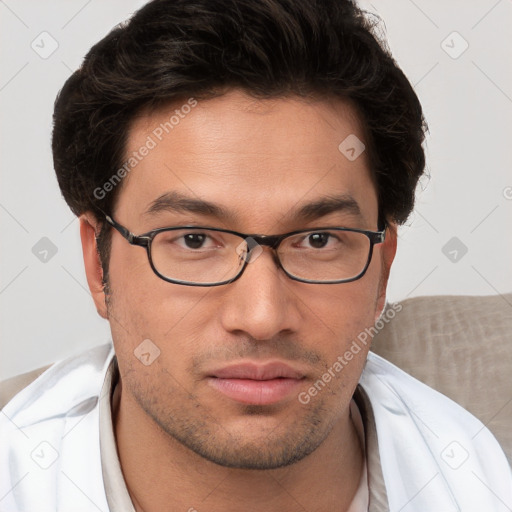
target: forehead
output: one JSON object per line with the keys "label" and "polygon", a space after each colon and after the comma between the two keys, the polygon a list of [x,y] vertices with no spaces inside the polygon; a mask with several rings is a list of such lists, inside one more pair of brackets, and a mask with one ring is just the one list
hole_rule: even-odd
{"label": "forehead", "polygon": [[352,153],[344,153],[346,140],[359,152],[365,139],[363,127],[353,105],[341,100],[307,100],[300,98],[256,99],[234,89],[225,95],[209,100],[186,99],[151,112],[143,112],[134,121],[129,131],[124,160],[134,163],[120,191],[117,210],[132,215],[142,215],[150,203],[165,193],[174,191],[221,205],[242,218],[250,208],[254,222],[264,221],[264,212],[275,217],[300,202],[312,201],[328,195],[352,195],[362,206],[363,214],[372,215],[376,209],[376,194],[370,174],[367,155],[364,150],[355,160]]}

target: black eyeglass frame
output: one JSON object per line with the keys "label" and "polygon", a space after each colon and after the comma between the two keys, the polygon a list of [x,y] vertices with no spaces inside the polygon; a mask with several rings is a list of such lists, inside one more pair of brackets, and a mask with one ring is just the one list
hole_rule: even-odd
{"label": "black eyeglass frame", "polygon": [[[151,253],[151,244],[156,235],[162,232],[187,229],[204,230],[228,233],[239,237],[243,240],[251,239],[261,246],[269,246],[273,251],[276,264],[290,279],[300,282],[312,284],[340,284],[355,281],[363,277],[367,270],[372,258],[374,245],[385,242],[386,224],[379,222],[380,227],[378,231],[363,230],[354,228],[338,227],[323,227],[298,230],[280,235],[268,235],[246,234],[227,229],[198,226],[183,226],[159,228],[139,235],[134,234],[116,221],[110,215],[104,214],[107,222],[114,228],[132,245],[145,247],[151,268],[157,276],[167,282],[189,286],[195,286],[208,287],[229,284],[239,279],[250,261],[251,247],[248,253],[250,257],[244,258],[244,263],[237,275],[228,280],[214,283],[196,283],[169,278],[160,273],[153,264]],[[370,242],[369,254],[363,270],[356,276],[348,279],[324,281],[309,280],[297,277],[287,271],[282,265],[277,250],[284,239],[300,233],[323,231],[344,231],[360,233],[366,235]]]}

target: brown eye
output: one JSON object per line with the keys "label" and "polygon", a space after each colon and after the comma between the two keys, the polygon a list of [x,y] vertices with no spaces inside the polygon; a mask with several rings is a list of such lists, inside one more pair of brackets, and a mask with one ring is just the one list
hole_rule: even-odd
{"label": "brown eye", "polygon": [[328,233],[314,233],[310,235],[309,234],[308,240],[311,247],[319,249],[325,247],[327,244],[331,235]]}
{"label": "brown eye", "polygon": [[200,249],[202,246],[206,238],[206,235],[202,234],[194,233],[190,233],[186,235],[184,235],[184,241],[187,247],[191,249]]}

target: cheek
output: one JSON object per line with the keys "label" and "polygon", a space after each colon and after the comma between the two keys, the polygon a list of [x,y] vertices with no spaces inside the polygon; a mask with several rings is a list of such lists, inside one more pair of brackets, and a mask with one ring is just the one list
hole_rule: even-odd
{"label": "cheek", "polygon": [[[204,311],[204,307],[208,300],[207,296],[212,290],[195,287],[187,287],[165,282],[154,274],[147,261],[131,262],[131,268],[124,261],[112,268],[110,275],[110,286],[112,294],[109,306],[109,317],[113,340],[120,366],[124,364],[125,370],[136,369],[141,372],[141,379],[153,379],[156,374],[155,369],[162,367],[177,375],[183,372],[187,361],[201,348],[201,334],[206,331],[207,316]],[[156,359],[148,368],[140,367],[141,359]],[[149,356],[140,356],[149,352]]]}
{"label": "cheek", "polygon": [[310,338],[316,345],[315,349],[321,353],[323,364],[323,373],[317,377],[324,382],[329,382],[328,387],[333,394],[332,401],[341,395],[350,395],[357,384],[365,363],[372,339],[372,332],[370,328],[374,323],[378,286],[378,273],[372,275],[373,271],[357,281],[338,285],[318,287],[314,292],[315,298],[311,297],[308,302],[311,306],[308,316],[309,320],[305,322],[309,334],[304,339]]}
{"label": "cheek", "polygon": [[373,324],[378,292],[378,276],[368,273],[359,280],[352,282],[333,285],[317,285],[308,297],[304,295],[302,300],[311,306],[311,322],[316,317],[322,320],[325,330],[331,330],[332,334],[342,334],[341,339],[346,339],[346,335],[354,335],[359,331]]}
{"label": "cheek", "polygon": [[363,282],[356,281],[330,287],[326,286],[316,293],[317,299],[313,303],[312,311],[308,313],[308,333],[305,337],[308,341],[309,347],[321,356],[321,367],[313,378],[301,390],[298,396],[299,403],[313,407],[318,406],[331,411],[333,417],[342,413],[342,408],[348,404],[363,371],[372,338],[370,328],[373,324],[375,305],[376,285],[362,286]]}
{"label": "cheek", "polygon": [[152,335],[159,338],[174,327],[179,322],[186,319],[204,295],[199,288],[186,287],[166,282],[157,276],[153,271],[150,265],[146,250],[142,247],[120,246],[125,240],[116,240],[117,245],[113,244],[110,269],[110,286],[112,293],[112,312],[123,318],[125,322],[135,327],[135,332],[131,333],[132,337],[148,336]]}

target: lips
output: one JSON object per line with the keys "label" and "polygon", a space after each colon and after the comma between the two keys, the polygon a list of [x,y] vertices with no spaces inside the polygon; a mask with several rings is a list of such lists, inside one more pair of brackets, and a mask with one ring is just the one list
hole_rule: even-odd
{"label": "lips", "polygon": [[247,363],[229,366],[212,371],[208,377],[207,381],[209,385],[230,399],[246,404],[261,405],[266,405],[279,402],[295,392],[304,378],[303,373],[283,363],[274,362],[261,365]]}

